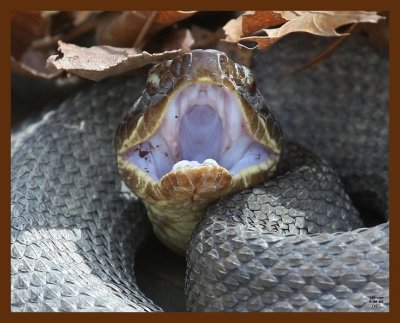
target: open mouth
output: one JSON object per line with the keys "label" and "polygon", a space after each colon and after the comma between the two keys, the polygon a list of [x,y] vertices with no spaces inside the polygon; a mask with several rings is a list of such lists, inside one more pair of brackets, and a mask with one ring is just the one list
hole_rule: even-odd
{"label": "open mouth", "polygon": [[275,155],[270,149],[253,139],[249,132],[240,104],[238,97],[225,87],[205,82],[187,85],[174,96],[170,101],[161,123],[155,133],[145,141],[133,147],[124,153],[125,159],[138,167],[157,181],[170,172],[182,168],[191,168],[209,164],[218,165],[228,170],[233,176],[252,166],[264,164]]}

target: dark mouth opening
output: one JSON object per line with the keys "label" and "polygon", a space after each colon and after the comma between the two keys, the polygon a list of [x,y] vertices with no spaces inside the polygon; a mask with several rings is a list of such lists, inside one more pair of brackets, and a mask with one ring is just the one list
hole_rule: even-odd
{"label": "dark mouth opening", "polygon": [[240,105],[239,99],[228,89],[211,83],[197,83],[186,86],[170,101],[160,126],[150,138],[134,147],[125,153],[125,158],[148,174],[155,180],[159,180],[166,174],[174,170],[185,167],[195,167],[206,164],[213,164],[222,166],[234,175],[249,167],[266,163],[273,153],[265,146],[255,141],[249,133]]}

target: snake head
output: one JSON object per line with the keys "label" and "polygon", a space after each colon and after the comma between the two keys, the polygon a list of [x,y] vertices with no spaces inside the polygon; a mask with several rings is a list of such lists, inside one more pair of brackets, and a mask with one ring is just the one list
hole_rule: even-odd
{"label": "snake head", "polygon": [[266,106],[263,96],[257,88],[255,78],[249,69],[234,62],[223,53],[215,50],[194,50],[179,57],[156,65],[150,70],[146,85],[141,96],[121,122],[116,132],[115,143],[119,170],[126,185],[137,195],[143,199],[147,207],[156,232],[160,228],[172,230],[183,218],[192,223],[189,229],[179,229],[190,233],[193,227],[209,204],[219,198],[263,181],[274,172],[279,159],[280,149],[281,129]]}

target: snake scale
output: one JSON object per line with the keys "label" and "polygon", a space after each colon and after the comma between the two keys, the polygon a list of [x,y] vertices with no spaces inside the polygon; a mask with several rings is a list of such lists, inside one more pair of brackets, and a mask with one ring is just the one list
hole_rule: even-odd
{"label": "snake scale", "polygon": [[[362,37],[347,40],[334,56],[309,71],[293,75],[286,73],[320,45],[320,40],[306,37],[289,38],[254,60],[259,88],[266,98],[285,135],[281,160],[275,177],[258,187],[245,190],[212,206],[191,237],[187,255],[188,266],[186,284],[187,310],[239,311],[387,311],[389,306],[388,243],[388,223],[381,219],[387,218],[387,55],[375,49]],[[143,80],[133,77],[103,81],[67,100],[50,112],[38,123],[25,130],[12,146],[11,229],[11,302],[13,311],[157,311],[162,310],[138,289],[134,276],[134,251],[152,227],[145,215],[145,207],[122,188],[113,148],[113,135],[120,120],[144,86]],[[371,228],[363,228],[351,200]],[[345,193],[335,170],[346,185]],[[341,234],[344,227],[356,229]],[[311,153],[308,149],[325,159],[328,163]]]}

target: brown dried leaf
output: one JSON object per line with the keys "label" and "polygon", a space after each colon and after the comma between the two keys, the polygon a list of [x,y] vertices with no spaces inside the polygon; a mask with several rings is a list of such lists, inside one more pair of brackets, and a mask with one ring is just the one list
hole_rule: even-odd
{"label": "brown dried leaf", "polygon": [[279,25],[286,22],[287,20],[282,18],[280,14],[273,11],[247,11],[237,18],[229,21],[223,28],[225,32],[226,36],[225,40],[232,42],[238,42],[242,36],[246,35],[250,35],[262,29],[267,27]]}
{"label": "brown dried leaf", "polygon": [[385,20],[381,20],[376,24],[372,24],[368,23],[363,25],[362,28],[367,34],[369,38],[373,45],[379,48],[383,48],[388,49],[389,47],[389,35],[388,18],[387,16]]}
{"label": "brown dried leaf", "polygon": [[[145,38],[140,42],[135,44],[136,47],[142,48],[146,41],[148,39],[155,35],[158,31],[179,21],[187,18],[195,13],[195,11],[126,11],[115,17],[109,24],[98,30],[97,37],[99,44],[120,47],[131,47],[135,42],[145,25],[149,27],[145,32]],[[154,16],[154,20],[149,25],[148,20]]]}
{"label": "brown dried leaf", "polygon": [[242,27],[243,31],[243,35],[249,35],[254,33],[264,28],[268,28],[268,27],[280,25],[288,21],[283,18],[279,13],[272,11],[253,11],[243,15],[243,25]]}
{"label": "brown dried leaf", "polygon": [[48,65],[59,70],[64,70],[88,79],[96,81],[112,76],[119,75],[157,61],[174,58],[180,54],[183,50],[176,50],[160,53],[151,54],[147,52],[140,52],[133,48],[117,48],[109,46],[95,46],[88,48],[81,47],[71,44],[64,43],[60,41],[59,46],[60,55],[53,55],[48,58]]}
{"label": "brown dried leaf", "polygon": [[12,70],[17,73],[49,79],[54,77],[59,74],[46,68],[46,60],[48,56],[46,52],[34,50],[31,45],[38,40],[46,38],[49,26],[48,17],[37,11],[30,11],[26,12],[21,11],[17,12],[13,12],[11,20],[11,39],[12,47],[11,56]]}
{"label": "brown dried leaf", "polygon": [[194,43],[194,40],[192,35],[189,29],[175,29],[168,33],[166,37],[163,39],[162,50],[164,51],[168,51],[176,49],[181,49],[186,52],[189,51]]}
{"label": "brown dried leaf", "polygon": [[33,12],[35,11],[25,12],[20,11],[18,12],[13,12],[11,18],[11,55],[18,61],[22,56],[28,49],[34,40],[45,36],[47,24],[45,19],[41,16],[40,12]]}
{"label": "brown dried leaf", "polygon": [[368,22],[375,23],[383,18],[375,12],[370,11],[289,11],[281,11],[280,13],[284,19],[290,20],[278,29],[264,29],[270,37],[281,37],[292,32],[306,32],[317,35],[324,36],[341,36],[346,34],[337,33],[336,29],[341,26],[352,23]]}
{"label": "brown dried leaf", "polygon": [[46,62],[48,54],[40,51],[30,50],[23,55],[20,61],[15,60],[13,57],[11,58],[12,68],[13,72],[26,75],[48,79],[52,79],[60,75],[62,71],[51,69],[46,66]]}
{"label": "brown dried leaf", "polygon": [[47,18],[49,26],[48,34],[53,38],[57,37],[63,40],[65,35],[70,34],[76,33],[76,29],[86,25],[95,19],[99,15],[99,11],[50,11],[45,12],[41,12],[42,17]]}
{"label": "brown dried leaf", "polygon": [[165,27],[189,17],[196,13],[198,11],[159,11],[157,17],[155,21],[155,23]]}
{"label": "brown dried leaf", "polygon": [[[67,21],[69,21],[70,28],[65,29],[63,32],[54,32],[53,22],[59,18],[56,13],[63,13],[61,12],[55,12],[51,14],[42,15],[51,17],[52,27],[52,36],[48,36],[34,41],[31,47],[32,49],[43,50],[53,49],[56,48],[58,41],[68,42],[72,42],[83,35],[92,31],[109,21],[110,17],[109,13],[100,13],[95,11],[91,12],[84,11],[74,12],[70,11],[72,12],[68,12]],[[74,24],[79,23],[76,25]]]}
{"label": "brown dried leaf", "polygon": [[74,11],[73,14],[74,19],[73,20],[74,25],[76,26],[82,23],[90,18],[94,15],[95,15],[99,13],[99,11]]}
{"label": "brown dried leaf", "polygon": [[339,33],[335,30],[341,26],[352,23],[357,23],[366,22],[375,23],[384,18],[373,11],[277,11],[282,17],[288,21],[279,28],[271,29],[263,29],[263,31],[267,33],[267,36],[256,36],[244,37],[239,41],[253,41],[258,44],[258,48],[263,49],[269,46],[287,34],[295,32],[305,32],[321,36],[340,36],[347,35],[347,33]]}
{"label": "brown dried leaf", "polygon": [[242,26],[243,22],[243,15],[242,15],[235,19],[232,19],[225,24],[223,28],[224,31],[226,36],[225,40],[232,42],[238,42],[243,34]]}
{"label": "brown dried leaf", "polygon": [[[245,37],[240,40],[240,43],[237,44],[241,47],[243,47],[249,49],[265,49],[267,48],[279,40],[281,38],[269,38],[265,36],[248,36],[250,37]],[[253,43],[255,43],[253,47],[247,44],[248,42]]]}

